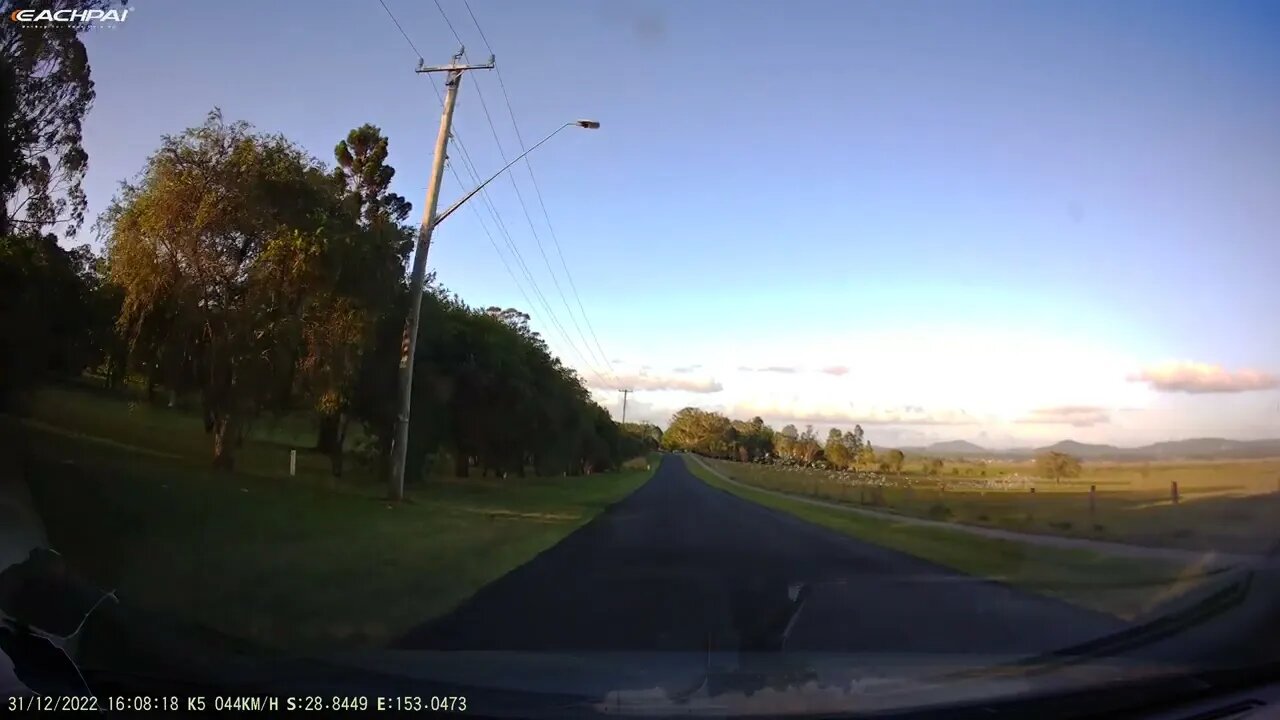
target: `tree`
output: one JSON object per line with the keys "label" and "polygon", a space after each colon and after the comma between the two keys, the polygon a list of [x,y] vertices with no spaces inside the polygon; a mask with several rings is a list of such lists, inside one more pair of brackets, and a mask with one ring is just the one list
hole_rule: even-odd
{"label": "tree", "polygon": [[465,478],[475,468],[482,474],[523,474],[530,468],[542,475],[594,473],[617,466],[622,460],[646,450],[638,435],[665,445],[672,441],[655,427],[635,424],[619,429],[605,410],[592,401],[579,377],[551,354],[540,336],[529,328],[525,314],[472,308],[432,283],[424,296],[414,374],[407,476],[412,482],[424,477],[429,466],[451,464],[455,475]]}
{"label": "tree", "polygon": [[838,429],[833,428],[829,431],[828,438],[824,447],[824,458],[834,467],[838,469],[845,469],[853,465],[853,459],[844,441],[843,433]]}
{"label": "tree", "polygon": [[944,461],[939,458],[929,458],[924,461],[922,469],[924,474],[934,476],[939,475],[944,465]]}
{"label": "tree", "polygon": [[779,458],[790,459],[793,457],[794,446],[797,441],[792,437],[784,432],[780,432],[774,435],[773,442],[774,451]]}
{"label": "tree", "polygon": [[851,463],[856,464],[863,453],[864,439],[864,432],[860,425],[855,425],[854,431],[844,433],[844,441]]}
{"label": "tree", "polygon": [[163,139],[135,183],[125,183],[105,215],[109,276],[124,295],[119,324],[135,338],[150,318],[163,314],[176,336],[188,343],[208,427],[213,435],[214,466],[229,470],[233,465],[233,447],[246,420],[265,408],[285,405],[300,363],[327,355],[317,343],[347,344],[356,332],[342,316],[348,309],[330,302],[343,246],[352,244],[357,228],[342,208],[331,176],[319,164],[282,137],[254,135],[246,123],[227,123],[216,109],[203,125]]}
{"label": "tree", "polygon": [[46,0],[36,3],[20,3],[13,0],[0,0],[0,85],[0,123],[3,127],[0,157],[0,236],[12,230],[38,232],[52,225],[62,225],[67,238],[75,235],[83,221],[87,201],[81,186],[87,167],[87,155],[82,146],[82,123],[93,102],[95,93],[86,50],[80,39],[81,25],[61,22],[26,24],[12,21],[9,16],[14,10],[32,7],[54,10],[107,8],[109,0]]}
{"label": "tree", "polygon": [[761,418],[757,417],[749,421],[732,421],[731,425],[733,429],[735,441],[734,454],[740,462],[751,462],[759,460],[769,455],[773,450],[773,430],[766,425]]}
{"label": "tree", "polygon": [[878,461],[874,449],[870,443],[866,442],[862,447],[857,457],[857,463],[861,466],[870,468],[875,466]]}
{"label": "tree", "polygon": [[348,201],[364,225],[374,227],[384,224],[399,225],[406,220],[411,210],[411,204],[403,197],[388,190],[396,170],[386,163],[390,143],[377,126],[366,124],[350,131],[346,139],[339,142],[335,148],[336,176],[346,189]]}
{"label": "tree", "polygon": [[86,246],[68,250],[59,246],[54,236],[23,232],[0,237],[0,336],[7,339],[0,347],[0,407],[11,404],[19,394],[39,381],[52,377],[76,374],[100,359],[112,319],[109,299],[101,290],[94,256]]}
{"label": "tree", "polygon": [[793,456],[796,461],[808,466],[817,460],[822,451],[822,446],[818,442],[812,425],[807,425],[805,431],[801,433],[793,445]]}
{"label": "tree", "polygon": [[690,407],[681,410],[674,414],[663,437],[663,446],[668,449],[688,451],[715,457],[727,457],[732,451],[732,426],[729,420],[721,414]]}
{"label": "tree", "polygon": [[886,462],[889,468],[895,473],[901,473],[903,465],[905,461],[905,455],[900,449],[892,449],[886,452]]}
{"label": "tree", "polygon": [[1079,459],[1068,454],[1054,451],[1038,454],[1035,460],[1035,466],[1038,474],[1042,477],[1048,478],[1058,482],[1063,478],[1077,477],[1081,474],[1082,466]]}
{"label": "tree", "polygon": [[342,256],[335,259],[329,292],[316,297],[323,304],[314,315],[324,320],[311,348],[315,351],[304,368],[310,372],[304,377],[319,416],[316,449],[330,454],[334,474],[340,474],[347,424],[353,410],[363,406],[354,400],[366,353],[374,360],[386,355],[372,349],[373,343],[385,340],[376,328],[384,313],[393,313],[403,308],[395,295],[402,291],[404,269],[412,241],[412,230],[404,225],[412,206],[403,197],[388,190],[396,170],[386,163],[389,141],[376,126],[366,124],[352,130],[336,145],[334,177],[344,206],[360,226],[356,241],[334,247]]}

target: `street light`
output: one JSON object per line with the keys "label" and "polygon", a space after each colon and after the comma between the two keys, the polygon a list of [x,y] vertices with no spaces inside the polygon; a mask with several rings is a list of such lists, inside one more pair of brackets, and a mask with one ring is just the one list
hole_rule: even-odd
{"label": "street light", "polygon": [[464,203],[480,191],[492,181],[501,175],[517,162],[525,157],[539,146],[546,142],[567,127],[575,126],[586,129],[600,129],[600,123],[592,120],[578,120],[565,123],[537,143],[530,147],[523,153],[512,160],[486,180],[436,216],[432,222],[433,228],[454,212]]}
{"label": "street light", "polygon": [[[407,457],[407,442],[412,393],[412,385],[424,269],[424,261],[415,257],[414,275],[412,281],[410,315],[406,330],[405,347],[402,355],[398,388],[398,411],[392,450],[391,479],[391,497],[399,500],[403,495],[404,479]],[[434,228],[464,203],[512,166],[567,127],[575,126],[586,129],[598,129],[601,125],[598,121],[582,119],[565,123],[516,157],[495,173],[442,212],[436,213],[429,222],[424,222],[420,230],[420,240],[416,253],[424,253],[428,249]],[[438,186],[444,153],[447,146],[448,126],[452,113],[452,104],[456,94],[456,83],[447,97],[445,113],[438,142],[436,165],[433,175],[434,190],[429,190],[430,194],[426,214],[430,215],[438,194]]]}

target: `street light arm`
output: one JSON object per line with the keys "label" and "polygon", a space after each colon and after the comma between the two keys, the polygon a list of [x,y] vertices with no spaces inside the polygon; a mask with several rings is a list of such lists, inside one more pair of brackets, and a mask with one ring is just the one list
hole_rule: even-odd
{"label": "street light arm", "polygon": [[[494,174],[437,215],[432,222],[433,228],[441,222],[495,179],[538,147],[549,140],[565,128],[575,125],[591,128],[592,124],[583,124],[589,121],[571,121],[564,124],[509,162]],[[598,127],[598,123],[593,125]]]}

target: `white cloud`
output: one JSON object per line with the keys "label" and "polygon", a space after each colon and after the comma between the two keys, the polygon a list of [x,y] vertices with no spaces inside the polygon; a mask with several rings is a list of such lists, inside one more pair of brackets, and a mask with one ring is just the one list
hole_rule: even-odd
{"label": "white cloud", "polygon": [[623,388],[640,391],[682,391],[694,393],[716,393],[723,390],[721,383],[712,378],[656,374],[643,371],[637,373],[627,374],[620,374],[613,376],[616,383],[607,383],[601,378],[591,378],[588,383],[588,387],[609,390]]}
{"label": "white cloud", "polygon": [[843,376],[849,372],[849,367],[842,365],[835,365],[822,368],[820,372],[830,375],[837,376]]}
{"label": "white cloud", "polygon": [[1131,381],[1148,383],[1151,388],[1159,392],[1206,393],[1232,393],[1272,389],[1280,386],[1280,380],[1275,375],[1252,369],[1229,371],[1218,365],[1187,361],[1172,361],[1150,367],[1129,376]]}
{"label": "white cloud", "polygon": [[1069,425],[1075,427],[1089,427],[1110,422],[1110,412],[1105,408],[1094,406],[1059,406],[1033,409],[1024,417],[1017,420],[1018,423],[1029,424]]}
{"label": "white cloud", "polygon": [[822,405],[801,403],[791,404],[760,404],[747,402],[729,408],[727,414],[732,417],[746,418],[758,415],[767,420],[775,422],[794,422],[830,425],[900,425],[925,426],[970,425],[977,424],[979,420],[962,410],[949,409],[928,411],[921,407],[907,406],[884,408]]}

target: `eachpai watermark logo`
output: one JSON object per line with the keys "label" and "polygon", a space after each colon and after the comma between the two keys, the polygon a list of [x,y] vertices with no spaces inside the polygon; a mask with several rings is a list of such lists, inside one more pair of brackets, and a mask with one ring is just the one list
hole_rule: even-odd
{"label": "eachpai watermark logo", "polygon": [[77,26],[109,26],[126,21],[130,9],[67,9],[51,10],[19,9],[11,12],[8,19],[12,22],[27,25],[58,26],[72,25]]}

